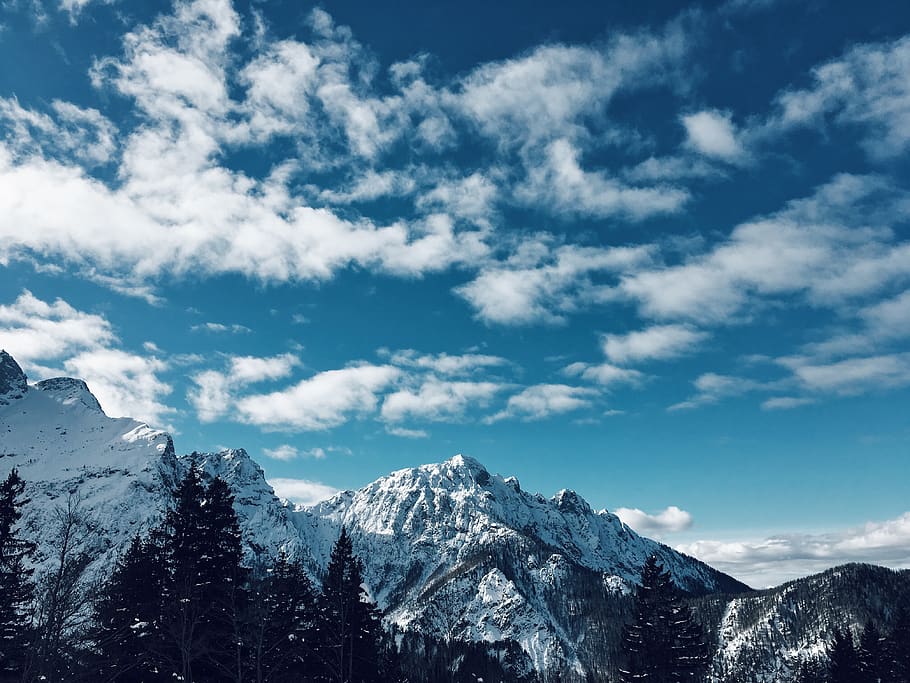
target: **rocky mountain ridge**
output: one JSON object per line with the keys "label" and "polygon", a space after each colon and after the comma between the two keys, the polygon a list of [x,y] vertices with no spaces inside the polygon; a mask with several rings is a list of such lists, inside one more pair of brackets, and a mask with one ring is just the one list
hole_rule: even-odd
{"label": "rocky mountain ridge", "polygon": [[[38,545],[38,570],[53,561],[57,529],[66,508],[75,508],[87,529],[80,542],[91,559],[90,573],[104,575],[134,534],[147,532],[162,520],[174,485],[194,462],[209,477],[220,476],[232,487],[249,565],[268,560],[282,550],[302,560],[317,579],[343,524],[349,529],[357,554],[365,560],[365,586],[385,614],[385,623],[397,632],[447,640],[507,644],[520,655],[510,664],[518,670],[539,672],[544,680],[583,681],[590,675],[610,679],[631,589],[646,558],[655,553],[680,587],[699,597],[698,606],[717,646],[713,667],[717,681],[735,680],[745,670],[763,671],[758,681],[784,680],[802,658],[818,655],[827,636],[823,626],[840,613],[855,626],[871,608],[854,595],[858,608],[837,608],[839,592],[824,589],[824,582],[757,592],[702,563],[634,532],[608,511],[595,511],[573,491],[564,490],[550,498],[523,490],[517,479],[493,474],[472,458],[458,455],[444,462],[396,471],[356,491],[346,491],[308,508],[278,500],[259,466],[241,449],[178,455],[170,435],[131,418],[108,418],[84,381],[59,377],[30,385],[15,360],[0,351],[0,477],[16,466],[25,480],[30,501],[21,524]],[[800,594],[799,610],[828,615],[815,626],[794,616],[791,597]],[[824,598],[821,607],[812,607],[813,596]]]}

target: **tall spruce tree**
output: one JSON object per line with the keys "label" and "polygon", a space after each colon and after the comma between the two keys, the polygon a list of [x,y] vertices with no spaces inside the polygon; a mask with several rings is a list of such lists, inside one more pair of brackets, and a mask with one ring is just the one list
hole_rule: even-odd
{"label": "tall spruce tree", "polygon": [[860,673],[859,683],[885,683],[890,680],[887,670],[887,662],[885,641],[880,632],[871,620],[867,620],[860,638],[859,646],[857,651]]}
{"label": "tall spruce tree", "polygon": [[843,630],[835,628],[829,650],[829,661],[828,680],[832,683],[858,683],[861,679],[860,663],[852,635],[849,630]]}
{"label": "tall spruce tree", "polygon": [[354,554],[351,540],[343,526],[340,536],[333,549],[318,602],[317,623],[318,652],[321,665],[320,680],[336,683],[381,683],[384,679],[381,652],[381,626],[378,611],[363,592],[363,565]]}
{"label": "tall spruce tree", "polygon": [[156,658],[160,636],[161,597],[165,587],[166,577],[162,548],[151,539],[145,541],[137,534],[117,564],[112,575],[102,588],[94,609],[95,626],[92,639],[95,653],[92,670],[98,680],[132,683],[151,683],[160,679]]}
{"label": "tall spruce tree", "polygon": [[161,656],[165,669],[187,681],[240,681],[242,676],[242,648],[240,621],[244,590],[244,571],[241,566],[242,548],[239,527],[233,508],[233,498],[226,484],[217,477],[205,488],[197,467],[193,464],[175,491],[173,508],[168,513],[162,535],[167,574],[163,596],[161,623]]}
{"label": "tall spruce tree", "polygon": [[893,626],[886,640],[885,646],[890,678],[895,683],[910,683],[910,608],[901,605],[898,612]]}
{"label": "tall spruce tree", "polygon": [[30,619],[29,608],[33,594],[32,570],[25,563],[35,549],[35,545],[20,536],[17,524],[22,514],[21,509],[29,500],[24,496],[25,484],[14,468],[0,486],[0,681],[12,681],[21,680],[26,664],[26,656],[30,634]]}
{"label": "tall spruce tree", "polygon": [[620,667],[622,682],[673,683],[699,680],[707,666],[709,655],[703,630],[693,617],[689,608],[683,601],[681,592],[672,581],[669,572],[664,570],[653,555],[642,568],[641,583],[636,593],[633,620],[624,630],[622,646],[624,664]]}
{"label": "tall spruce tree", "polygon": [[282,551],[265,576],[255,581],[247,612],[246,642],[248,679],[255,683],[300,683],[311,680],[317,668],[315,649],[315,591],[299,560],[291,561]]}

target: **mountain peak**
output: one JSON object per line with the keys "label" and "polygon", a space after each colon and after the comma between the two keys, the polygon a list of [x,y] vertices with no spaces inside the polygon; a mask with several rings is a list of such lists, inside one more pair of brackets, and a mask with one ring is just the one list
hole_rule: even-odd
{"label": "mountain peak", "polygon": [[586,500],[577,494],[574,490],[566,489],[562,489],[551,499],[560,511],[584,514],[590,514],[594,512]]}
{"label": "mountain peak", "polygon": [[35,388],[47,394],[64,405],[81,405],[92,410],[103,413],[101,405],[83,380],[65,377],[59,377],[41,381],[36,384]]}
{"label": "mountain peak", "polygon": [[11,355],[4,350],[0,350],[0,405],[8,405],[10,401],[24,396],[27,390],[27,379],[25,374],[19,365]]}

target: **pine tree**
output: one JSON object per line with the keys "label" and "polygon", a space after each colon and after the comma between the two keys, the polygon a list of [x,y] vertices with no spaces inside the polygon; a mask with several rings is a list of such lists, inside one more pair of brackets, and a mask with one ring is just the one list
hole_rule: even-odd
{"label": "pine tree", "polygon": [[0,486],[0,681],[20,680],[24,669],[30,635],[29,630],[30,619],[29,608],[33,594],[32,570],[26,567],[26,562],[36,548],[34,544],[21,538],[16,525],[22,514],[21,509],[29,500],[24,497],[25,483],[14,468]]}
{"label": "pine tree", "polygon": [[881,683],[888,680],[884,638],[871,620],[867,620],[860,641],[857,653],[860,671],[860,683]]}
{"label": "pine tree", "polygon": [[835,627],[832,640],[829,650],[829,665],[828,680],[832,683],[858,683],[861,675],[860,664],[852,636],[848,630],[844,631]]}
{"label": "pine tree", "polygon": [[898,613],[893,627],[886,641],[886,655],[889,665],[889,680],[895,683],[910,683],[910,610],[903,605]]}
{"label": "pine tree", "polygon": [[318,602],[317,622],[318,626],[318,643],[317,650],[321,664],[321,679],[335,683],[379,683],[383,680],[380,652],[381,626],[377,609],[369,602],[363,590],[363,567],[361,562],[354,554],[351,540],[343,526],[340,536],[333,549]]}
{"label": "pine tree", "polygon": [[316,668],[314,648],[315,634],[315,591],[299,560],[291,561],[283,551],[264,577],[255,583],[255,592],[249,603],[246,634],[248,679],[256,683],[284,683],[308,681]]}
{"label": "pine tree", "polygon": [[203,525],[200,531],[197,551],[200,555],[199,572],[202,600],[207,609],[203,622],[203,634],[206,641],[208,678],[222,677],[239,683],[243,679],[242,618],[247,596],[246,580],[248,575],[241,565],[243,555],[241,530],[233,506],[234,498],[226,482],[216,476],[206,488],[202,512]]}
{"label": "pine tree", "polygon": [[242,548],[239,527],[233,508],[233,498],[226,484],[216,477],[206,489],[195,464],[179,484],[174,495],[174,505],[167,516],[163,532],[164,552],[167,570],[161,621],[162,646],[161,653],[166,668],[186,681],[239,681],[242,676],[242,646],[240,617],[244,600],[244,571],[241,566]]}
{"label": "pine tree", "polygon": [[709,656],[702,627],[693,619],[690,609],[682,600],[681,592],[673,583],[669,573],[664,570],[653,555],[643,567],[640,586],[636,594],[633,620],[624,631],[622,645],[624,664],[621,668],[621,681],[645,681],[652,683],[673,683],[698,680],[706,668]]}
{"label": "pine tree", "polygon": [[144,540],[137,534],[117,564],[112,575],[103,587],[94,609],[95,630],[92,638],[96,655],[93,670],[99,680],[145,683],[158,680],[155,654],[159,637],[160,602],[166,579],[162,549],[152,540]]}

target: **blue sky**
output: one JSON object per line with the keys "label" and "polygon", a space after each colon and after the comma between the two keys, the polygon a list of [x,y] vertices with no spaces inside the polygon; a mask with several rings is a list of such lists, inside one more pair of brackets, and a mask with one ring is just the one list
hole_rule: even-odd
{"label": "blue sky", "polygon": [[174,431],[180,452],[244,446],[281,492],[303,501],[336,488],[354,488],[392,470],[465,453],[545,494],[574,487],[596,507],[618,510],[629,523],[759,586],[853,558],[901,566],[910,564],[910,401],[910,11],[888,2],[844,3],[737,0],[680,7],[678,3],[337,3],[333,4],[12,0],[0,12],[0,344],[18,357],[32,380],[62,374],[85,377],[109,414],[134,416]]}

